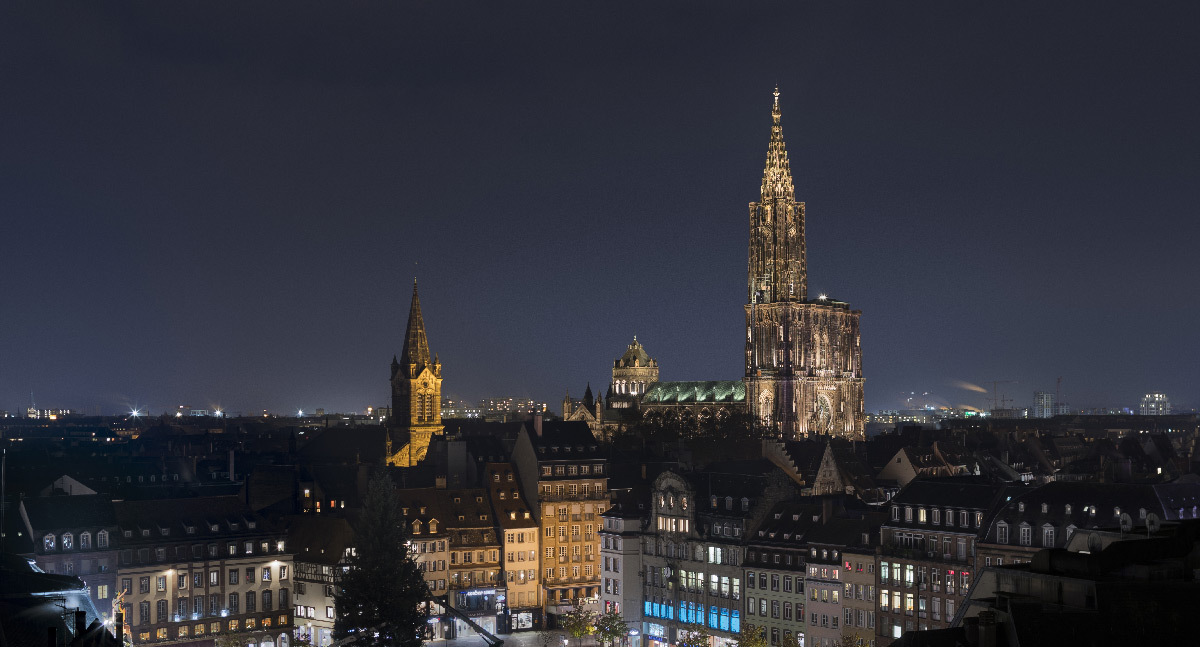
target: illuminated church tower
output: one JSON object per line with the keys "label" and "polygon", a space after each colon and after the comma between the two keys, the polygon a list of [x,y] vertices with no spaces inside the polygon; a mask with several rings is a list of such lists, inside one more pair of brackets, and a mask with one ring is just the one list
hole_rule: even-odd
{"label": "illuminated church tower", "polygon": [[[431,357],[420,306],[415,279],[405,339],[398,359],[394,356],[391,367],[392,407],[388,440],[388,465],[413,466],[424,458],[432,435],[443,431],[441,419],[441,401],[442,367],[436,356]],[[393,445],[393,437],[406,443],[397,450]]]}
{"label": "illuminated church tower", "polygon": [[772,110],[772,128],[760,192],[760,200],[749,204],[749,253],[746,315],[745,376],[747,408],[759,423],[789,439],[821,434],[862,440],[864,431],[863,388],[859,326],[860,311],[850,309],[849,304],[823,296],[808,299],[804,202],[796,202],[793,180],[782,134],[779,92],[776,88]]}

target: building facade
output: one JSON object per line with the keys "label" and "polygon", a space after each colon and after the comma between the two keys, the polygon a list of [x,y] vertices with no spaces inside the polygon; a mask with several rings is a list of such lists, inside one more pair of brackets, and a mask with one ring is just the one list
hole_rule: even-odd
{"label": "building facade", "polygon": [[967,478],[919,479],[910,483],[892,498],[888,520],[881,526],[881,547],[878,567],[879,614],[877,619],[876,636],[881,645],[889,644],[907,631],[948,628],[971,585],[974,569],[977,538],[987,521],[1003,488]]}
{"label": "building facade", "polygon": [[113,503],[120,533],[118,589],[124,592],[124,615],[134,645],[167,645],[232,634],[242,643],[272,647],[289,642],[293,630],[292,581],[292,559],[281,530],[245,506],[235,495],[163,501],[125,501]]}
{"label": "building facade", "polygon": [[422,316],[416,282],[414,281],[413,292],[404,343],[399,358],[393,357],[391,368],[392,407],[388,425],[396,439],[389,434],[388,465],[413,466],[423,460],[433,435],[442,432],[441,405],[442,366],[436,355],[431,356]]}
{"label": "building facade", "polygon": [[583,422],[543,422],[540,417],[520,431],[513,452],[513,460],[520,478],[523,491],[537,494],[535,513],[539,525],[541,552],[541,580],[545,610],[549,613],[559,614],[567,612],[574,600],[581,599],[598,603],[601,580],[599,565],[601,515],[609,506],[607,461],[589,427]]}
{"label": "building facade", "polygon": [[539,570],[540,526],[533,517],[532,511],[520,489],[520,480],[516,478],[515,468],[510,463],[488,463],[485,467],[484,479],[499,529],[503,557],[502,578],[506,588],[505,599],[501,600],[503,611],[501,631],[507,632],[537,629],[543,627],[542,594]]}
{"label": "building facade", "polygon": [[298,515],[288,519],[288,543],[294,554],[294,610],[296,638],[307,639],[314,647],[327,647],[333,643],[332,635],[335,619],[335,596],[342,569],[354,549],[351,544],[353,532],[346,519],[325,515]]}
{"label": "building facade", "polygon": [[850,309],[849,304],[822,296],[808,298],[804,202],[795,201],[795,189],[782,134],[779,93],[776,88],[768,153],[760,190],[760,200],[749,204],[749,251],[745,349],[746,407],[761,426],[775,430],[789,440],[819,433],[862,440],[864,431],[862,355],[859,328],[860,311]]}
{"label": "building facade", "polygon": [[111,499],[106,495],[85,495],[42,497],[21,500],[18,510],[25,529],[34,544],[34,557],[39,567],[47,573],[74,576],[82,580],[95,607],[107,618],[111,618],[112,599],[117,595],[116,584],[119,533]]}

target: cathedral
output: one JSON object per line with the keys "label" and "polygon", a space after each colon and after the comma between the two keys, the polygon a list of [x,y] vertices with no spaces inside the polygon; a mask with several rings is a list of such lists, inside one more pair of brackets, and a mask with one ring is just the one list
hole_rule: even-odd
{"label": "cathedral", "polygon": [[749,254],[747,286],[745,353],[745,403],[750,413],[765,427],[775,428],[785,438],[799,438],[821,434],[862,440],[864,432],[863,383],[859,327],[860,311],[851,309],[847,303],[821,295],[811,300],[808,295],[804,203],[796,201],[793,180],[782,133],[778,88],[774,92],[771,133],[758,201],[749,203]]}
{"label": "cathedral", "polygon": [[422,317],[416,281],[414,281],[410,312],[403,344],[399,358],[393,357],[391,369],[392,404],[387,443],[388,465],[410,467],[420,462],[425,456],[432,436],[443,431],[441,416],[441,399],[442,367],[436,355],[431,355]]}

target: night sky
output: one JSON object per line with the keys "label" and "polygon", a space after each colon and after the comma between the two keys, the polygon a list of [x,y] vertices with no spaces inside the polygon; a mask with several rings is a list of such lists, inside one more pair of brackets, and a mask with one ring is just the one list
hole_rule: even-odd
{"label": "night sky", "polygon": [[1022,407],[1061,376],[1064,399],[1074,406],[1133,406],[1146,390],[1164,390],[1180,408],[1200,407],[1197,190],[1200,186],[1200,4],[1188,3],[738,3],[271,3],[3,3],[0,14],[0,409],[64,407],[111,414],[135,405],[156,412],[181,404],[230,411],[358,410],[388,403],[388,364],[402,343],[413,277],[418,277],[430,344],[444,364],[444,395],[471,399],[505,394],[549,400],[607,385],[611,364],[635,334],[660,364],[663,380],[742,378],[748,202],[756,200],[769,136],[771,89],[778,83],[797,197],[807,203],[810,294],[828,293],[861,309],[867,411],[900,407],[907,391],[931,392],[934,402],[983,406],[986,396],[958,384],[1013,380],[999,388]]}

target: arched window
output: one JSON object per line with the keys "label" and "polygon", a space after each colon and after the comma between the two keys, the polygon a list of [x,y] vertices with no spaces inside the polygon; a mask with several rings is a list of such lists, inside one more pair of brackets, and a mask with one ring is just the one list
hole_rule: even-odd
{"label": "arched window", "polygon": [[415,520],[412,522],[413,534],[421,534],[421,520]]}
{"label": "arched window", "polygon": [[85,532],[80,534],[80,550],[89,550],[92,548],[91,533],[89,532]]}
{"label": "arched window", "polygon": [[74,539],[73,534],[68,532],[63,534],[62,539],[62,546],[63,550],[70,550],[74,548]]}
{"label": "arched window", "polygon": [[105,530],[101,530],[97,535],[97,544],[98,548],[107,548],[109,544],[108,536],[108,532]]}
{"label": "arched window", "polygon": [[437,531],[437,521],[435,520],[430,520],[429,523],[429,532],[432,533],[436,533]]}
{"label": "arched window", "polygon": [[43,539],[44,549],[46,551],[51,551],[55,550],[56,544],[56,536],[53,534],[46,534]]}

